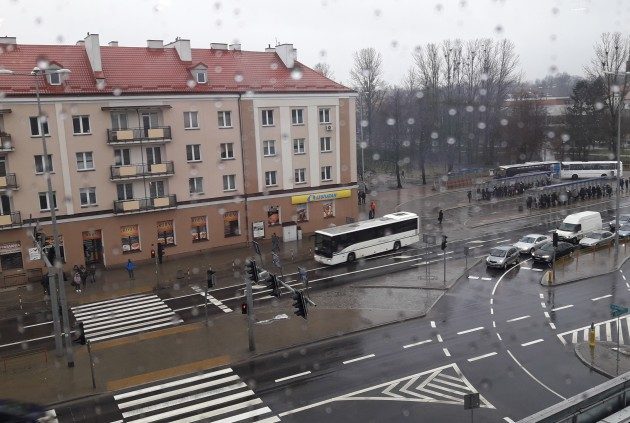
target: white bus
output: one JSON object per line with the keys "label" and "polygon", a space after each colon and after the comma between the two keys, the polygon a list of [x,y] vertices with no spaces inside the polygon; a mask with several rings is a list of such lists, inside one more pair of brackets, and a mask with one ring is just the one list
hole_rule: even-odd
{"label": "white bus", "polygon": [[378,218],[319,230],[315,232],[315,252],[314,259],[322,264],[333,265],[345,262],[352,262],[359,258],[364,257],[391,250],[397,250],[402,247],[418,242],[420,238],[419,233],[419,219],[417,214],[401,211]]}
{"label": "white bus", "polygon": [[[617,177],[616,169],[617,165],[617,161],[573,161],[569,162],[561,162],[560,171],[560,177],[563,179],[579,179],[586,178],[609,177]],[[619,177],[623,175],[623,163],[621,164]]]}

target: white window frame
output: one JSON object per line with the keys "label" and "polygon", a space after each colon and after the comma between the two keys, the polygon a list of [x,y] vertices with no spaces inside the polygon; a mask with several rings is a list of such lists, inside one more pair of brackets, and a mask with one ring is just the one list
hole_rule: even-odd
{"label": "white window frame", "polygon": [[[295,138],[297,139],[293,139],[293,149],[294,155],[301,155],[306,154],[306,142],[305,138]],[[301,142],[301,147],[300,145]]]}
{"label": "white window frame", "polygon": [[[72,117],[73,135],[91,135],[91,126],[90,122],[89,115],[73,115]],[[79,130],[78,133],[75,129],[75,120],[78,120],[79,126]],[[85,126],[87,126],[87,130],[86,130]],[[86,124],[87,121],[87,125]]]}
{"label": "white window frame", "polygon": [[234,143],[221,143],[220,146],[220,156],[221,160],[231,160],[235,159],[234,152]]}
{"label": "white window frame", "polygon": [[[39,192],[38,195],[39,203],[40,207],[40,211],[44,212],[49,211],[51,210],[48,197],[48,193],[46,192]],[[56,191],[53,191],[52,195],[53,201],[54,206],[55,204],[55,210],[58,210],[58,205],[56,197]],[[42,209],[41,206],[41,201],[42,197],[46,199],[47,208]]]}
{"label": "white window frame", "polygon": [[273,170],[275,171],[265,171],[265,186],[268,187],[277,186],[277,171]]}
{"label": "white window frame", "polygon": [[[196,83],[201,84],[206,84],[208,79],[207,76],[207,70],[205,69],[197,69],[194,71],[195,77],[195,79]],[[199,77],[202,76],[202,78]]]}
{"label": "white window frame", "polygon": [[306,168],[296,168],[298,169],[294,169],[294,184],[305,184],[306,182]]}
{"label": "white window frame", "polygon": [[275,140],[266,140],[264,141],[263,142],[263,156],[266,157],[271,157],[276,156]]}
{"label": "white window frame", "polygon": [[[184,114],[184,129],[186,130],[190,130],[199,129],[198,111],[185,111]],[[194,120],[193,118],[194,115]]]}
{"label": "white window frame", "polygon": [[[30,116],[29,118],[29,122],[31,133],[31,137],[41,137],[40,126],[40,119],[38,116]],[[48,121],[46,118],[46,121],[42,122],[41,123],[44,132],[44,136],[50,136]],[[33,134],[33,119],[34,121],[36,126],[37,132]]]}
{"label": "white window frame", "polygon": [[[94,155],[92,151],[85,152],[78,152],[75,154],[77,166],[77,171],[90,171],[95,170],[94,161]],[[88,162],[92,162],[91,163],[91,167],[87,167]],[[87,158],[89,154],[90,160],[88,161]]]}
{"label": "white window frame", "polygon": [[[79,195],[81,207],[97,206],[96,187],[87,187],[85,188],[80,188]],[[86,201],[84,203],[84,195]]]}
{"label": "white window frame", "polygon": [[201,144],[189,144],[187,145],[186,146],[186,158],[187,162],[191,163],[192,162],[200,162],[202,161],[200,151]]}
{"label": "white window frame", "polygon": [[[34,155],[35,167],[35,174],[38,175],[44,174],[45,172],[54,173],[52,154],[48,154],[46,162],[43,155]],[[42,169],[38,171],[38,167]],[[50,169],[46,169],[47,166]]]}
{"label": "white window frame", "polygon": [[323,182],[327,182],[332,181],[332,166],[322,166],[320,170],[321,181]]}
{"label": "white window frame", "polygon": [[272,109],[263,109],[262,112],[262,118],[261,123],[262,121],[262,126],[269,127],[274,126],[274,110]]}
{"label": "white window frame", "polygon": [[[118,201],[123,201],[134,200],[133,185],[132,183],[118,183],[120,184],[116,184],[116,196],[118,199]],[[118,198],[118,187],[122,185],[123,197],[125,198]]]}
{"label": "white window frame", "polygon": [[[152,198],[162,198],[167,196],[167,188],[165,183],[164,180],[158,180],[154,181],[150,181],[149,184],[149,197]],[[151,191],[155,191],[155,196],[152,195]]]}
{"label": "white window frame", "polygon": [[331,120],[331,109],[329,108],[320,108],[319,111],[319,123],[322,124],[328,124],[332,123]]}
{"label": "white window frame", "polygon": [[231,111],[218,111],[218,124],[219,128],[232,128],[233,126],[232,127]]}
{"label": "white window frame", "polygon": [[223,191],[226,192],[232,191],[236,191],[236,176],[235,174],[232,174],[228,175],[223,175],[222,180],[223,178]]}
{"label": "white window frame", "polygon": [[332,138],[330,137],[320,137],[320,152],[323,153],[327,153],[332,152]]}
{"label": "white window frame", "polygon": [[[193,195],[194,194],[202,194],[204,193],[203,186],[203,177],[192,177],[190,178],[189,179],[189,194]],[[194,185],[194,190],[190,190],[192,189]],[[192,187],[191,185],[192,182]]]}
{"label": "white window frame", "polygon": [[[115,164],[118,166],[126,166],[131,165],[131,150],[128,148],[120,148],[114,150],[114,156]],[[125,150],[127,153],[127,158],[130,160],[125,160]],[[116,154],[117,151],[121,153],[122,154],[116,155]]]}
{"label": "white window frame", "polygon": [[292,125],[296,126],[299,125],[304,125],[304,109],[302,108],[296,108],[291,110],[291,113]]}
{"label": "white window frame", "polygon": [[[50,69],[50,71],[46,73],[47,80],[49,84],[54,86],[58,86],[62,84],[62,78],[60,72],[59,73],[57,69]],[[55,77],[58,79],[55,81],[53,81],[53,77]]]}

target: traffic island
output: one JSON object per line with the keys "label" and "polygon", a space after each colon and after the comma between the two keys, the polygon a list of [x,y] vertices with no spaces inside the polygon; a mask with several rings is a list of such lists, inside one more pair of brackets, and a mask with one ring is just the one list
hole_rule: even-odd
{"label": "traffic island", "polygon": [[575,345],[574,350],[576,355],[581,362],[591,369],[607,377],[612,378],[630,371],[630,347],[625,345],[621,345],[617,353],[617,344],[613,342],[597,341],[594,347],[591,347],[588,342],[582,342]]}

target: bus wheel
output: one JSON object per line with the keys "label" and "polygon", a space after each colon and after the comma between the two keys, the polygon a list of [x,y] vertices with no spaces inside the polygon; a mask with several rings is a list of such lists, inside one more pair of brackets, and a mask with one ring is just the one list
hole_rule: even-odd
{"label": "bus wheel", "polygon": [[399,241],[395,241],[393,248],[393,251],[396,251],[400,249],[401,245]]}
{"label": "bus wheel", "polygon": [[354,262],[356,259],[355,253],[349,253],[347,257],[347,262],[350,263]]}
{"label": "bus wheel", "polygon": [[571,179],[576,180],[578,179],[578,175],[577,174],[573,174],[571,178]]}

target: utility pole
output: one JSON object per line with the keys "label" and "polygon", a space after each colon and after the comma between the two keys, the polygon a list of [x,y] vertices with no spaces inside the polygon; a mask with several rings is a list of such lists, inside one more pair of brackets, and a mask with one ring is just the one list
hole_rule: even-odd
{"label": "utility pole", "polygon": [[254,322],[253,303],[252,284],[250,279],[246,277],[245,279],[246,287],[247,316],[248,324],[248,328],[249,350],[253,352],[256,350],[255,344],[254,333]]}

